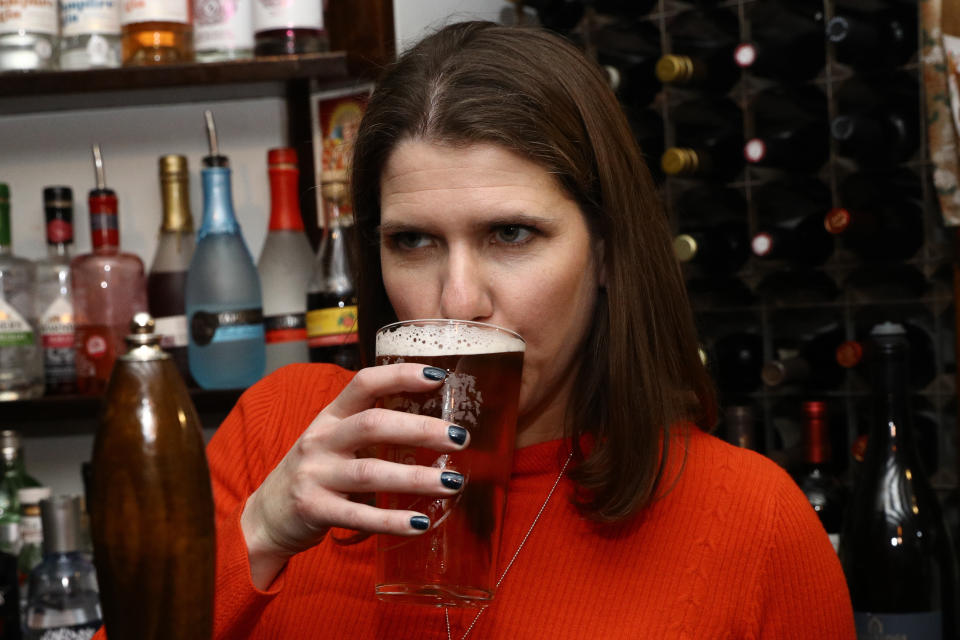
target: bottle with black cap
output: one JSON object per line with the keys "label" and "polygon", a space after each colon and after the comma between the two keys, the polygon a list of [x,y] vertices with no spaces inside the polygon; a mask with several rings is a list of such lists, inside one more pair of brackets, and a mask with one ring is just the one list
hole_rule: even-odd
{"label": "bottle with black cap", "polygon": [[876,10],[876,3],[849,3],[838,5],[836,13],[826,25],[827,40],[832,43],[837,61],[863,70],[872,71],[880,67],[891,67],[907,63],[917,51],[917,25],[918,13],[917,2],[910,0],[890,0],[885,7]]}

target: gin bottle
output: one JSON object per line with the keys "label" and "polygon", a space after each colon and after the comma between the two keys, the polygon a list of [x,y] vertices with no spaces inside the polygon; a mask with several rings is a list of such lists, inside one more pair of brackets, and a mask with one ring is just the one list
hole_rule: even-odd
{"label": "gin bottle", "polygon": [[266,349],[266,373],[270,373],[287,364],[309,361],[306,325],[306,293],[314,255],[305,234],[298,201],[298,172],[296,150],[289,148],[279,148],[268,151],[268,168],[271,192],[271,208],[269,230],[258,264],[258,270],[262,284]]}
{"label": "gin bottle", "polygon": [[189,329],[188,351],[190,371],[199,386],[210,389],[241,388],[251,385],[262,376],[265,366],[265,350],[262,300],[259,276],[235,216],[231,192],[231,171],[226,157],[219,154],[212,116],[208,110],[206,115],[210,154],[203,159],[202,177],[204,202],[202,224],[198,233],[197,246],[187,274],[186,289],[186,311]]}
{"label": "gin bottle", "polygon": [[63,186],[46,187],[43,192],[46,226],[48,256],[36,263],[35,305],[39,324],[43,354],[46,388],[47,394],[70,393],[75,391],[74,317],[70,271],[70,248],[73,243],[73,197],[71,188]]}
{"label": "gin bottle", "polygon": [[119,247],[118,204],[115,192],[107,188],[99,145],[94,145],[93,150],[97,186],[89,194],[90,223],[93,249],[92,253],[75,257],[71,262],[72,282],[74,297],[77,388],[81,394],[98,394],[104,391],[114,362],[118,354],[123,353],[124,340],[130,320],[136,312],[147,310],[143,262],[136,255],[121,252]]}
{"label": "gin bottle", "polygon": [[56,68],[55,50],[58,32],[57,0],[32,0],[28,2],[0,2],[0,63],[0,71],[9,70],[44,70]]}
{"label": "gin bottle", "polygon": [[60,68],[67,70],[118,67],[121,61],[121,41],[120,10],[121,0],[88,0],[70,1],[60,0],[60,11],[61,33],[59,57]]}
{"label": "gin bottle", "polygon": [[9,190],[6,184],[0,183],[0,401],[39,397],[43,391],[43,363],[37,331],[33,295],[33,264],[27,260],[12,255],[10,217]]}
{"label": "gin bottle", "polygon": [[252,0],[193,0],[194,10],[194,44],[197,62],[209,62],[252,57],[254,38],[252,23]]}

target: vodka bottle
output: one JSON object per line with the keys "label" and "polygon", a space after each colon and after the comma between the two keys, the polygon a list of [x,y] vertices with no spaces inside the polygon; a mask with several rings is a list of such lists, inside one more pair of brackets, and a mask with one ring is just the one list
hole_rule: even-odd
{"label": "vodka bottle", "polygon": [[76,371],[75,367],[74,316],[70,270],[70,248],[73,243],[73,195],[70,187],[54,186],[45,188],[43,192],[45,213],[48,256],[36,263],[35,300],[43,351],[46,388],[48,394],[75,392]]}
{"label": "vodka bottle", "polygon": [[212,116],[208,110],[206,115],[211,154],[204,158],[202,173],[204,203],[202,224],[198,234],[197,247],[189,268],[186,283],[186,311],[189,329],[188,351],[190,371],[198,384],[204,388],[242,388],[253,384],[262,376],[265,366],[265,351],[262,300],[259,276],[234,213],[231,191],[231,174],[226,157],[219,154]]}
{"label": "vodka bottle", "polygon": [[93,151],[97,185],[89,194],[90,223],[93,249],[92,253],[78,256],[71,261],[72,283],[74,298],[77,382],[79,393],[96,394],[104,392],[115,359],[122,351],[129,321],[136,312],[145,310],[147,306],[143,263],[136,255],[120,252],[116,193],[106,186],[100,147],[94,144]]}
{"label": "vodka bottle", "polygon": [[269,230],[258,264],[258,270],[262,286],[266,347],[266,373],[270,373],[287,364],[309,361],[306,326],[306,295],[314,254],[305,235],[298,200],[298,175],[296,150],[289,148],[279,148],[268,151],[268,161],[271,192],[271,208]]}
{"label": "vodka bottle", "polygon": [[56,68],[56,58],[55,51],[58,32],[57,0],[32,0],[28,2],[3,2],[0,7],[0,36],[0,71],[9,70],[42,70]]}
{"label": "vodka bottle", "polygon": [[59,53],[60,68],[70,70],[93,68],[118,67],[121,61],[121,33],[120,20],[121,0],[60,0],[60,12],[61,34]]}
{"label": "vodka bottle", "polygon": [[163,211],[163,218],[157,249],[147,280],[147,291],[150,314],[154,317],[158,334],[163,336],[162,346],[171,356],[185,381],[190,381],[187,349],[188,333],[185,311],[185,292],[187,272],[195,250],[194,226],[189,199],[188,170],[187,159],[179,155],[167,155],[160,158],[159,165]]}
{"label": "vodka bottle", "polygon": [[37,330],[33,296],[33,266],[28,260],[12,255],[9,196],[9,190],[6,184],[0,183],[0,401],[39,397],[43,391],[43,362]]}
{"label": "vodka bottle", "polygon": [[252,0],[192,0],[194,8],[194,43],[197,61],[208,62],[251,57],[253,53]]}

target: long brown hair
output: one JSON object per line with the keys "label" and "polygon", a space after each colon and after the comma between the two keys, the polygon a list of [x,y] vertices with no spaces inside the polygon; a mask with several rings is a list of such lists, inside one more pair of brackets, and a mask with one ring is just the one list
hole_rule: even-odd
{"label": "long brown hair", "polygon": [[[577,458],[571,475],[578,487],[576,500],[584,514],[602,522],[623,519],[656,497],[669,452],[668,428],[679,420],[690,419],[707,428],[717,413],[712,383],[698,356],[695,329],[680,270],[672,252],[669,227],[648,171],[622,111],[599,68],[570,43],[544,30],[501,26],[486,22],[466,22],[451,25],[424,39],[385,70],[371,98],[356,141],[351,185],[359,240],[359,333],[366,363],[373,362],[375,329],[396,319],[383,285],[376,230],[380,220],[380,178],[387,159],[399,142],[410,137],[450,145],[494,143],[529,158],[554,176],[580,207],[595,238],[600,239],[607,283],[597,302],[588,334],[581,348],[577,378],[565,423]],[[578,448],[581,434],[593,434],[593,445],[588,453]]]}

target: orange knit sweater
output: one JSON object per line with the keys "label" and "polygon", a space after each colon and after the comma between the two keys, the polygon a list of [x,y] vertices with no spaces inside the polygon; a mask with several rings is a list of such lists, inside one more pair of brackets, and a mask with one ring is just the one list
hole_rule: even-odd
{"label": "orange knit sweater", "polygon": [[[842,570],[819,520],[794,482],[774,462],[695,429],[674,438],[675,450],[686,449],[685,464],[671,463],[672,490],[635,517],[617,525],[601,525],[582,518],[569,501],[572,482],[564,478],[493,601],[468,637],[479,640],[567,639],[582,638],[854,640],[853,616]],[[339,546],[328,539],[293,558],[266,593],[253,587],[238,519],[246,497],[257,487],[314,417],[347,383],[350,373],[325,365],[295,365],[283,369],[248,390],[207,447],[217,510],[218,542],[215,639],[282,639],[333,638],[446,639],[443,609],[377,602],[373,595],[374,537],[353,546]],[[499,573],[513,554],[555,480],[569,447],[562,439],[517,450],[509,491]],[[459,639],[475,615],[475,610],[450,610],[452,637]]]}

